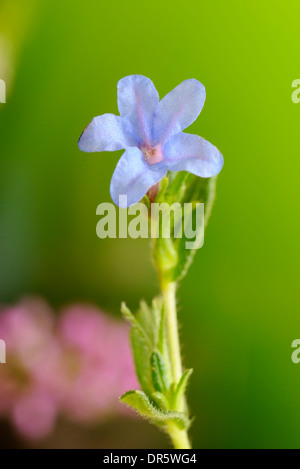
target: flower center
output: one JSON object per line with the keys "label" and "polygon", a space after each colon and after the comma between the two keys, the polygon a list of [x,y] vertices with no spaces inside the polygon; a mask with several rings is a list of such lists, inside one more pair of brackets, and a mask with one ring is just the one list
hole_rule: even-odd
{"label": "flower center", "polygon": [[148,164],[154,164],[162,161],[163,160],[163,156],[162,152],[161,145],[158,145],[154,147],[145,147],[141,148],[141,150]]}

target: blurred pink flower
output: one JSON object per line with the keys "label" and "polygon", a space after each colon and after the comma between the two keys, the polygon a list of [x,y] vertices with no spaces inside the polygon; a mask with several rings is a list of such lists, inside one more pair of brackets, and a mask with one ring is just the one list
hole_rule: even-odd
{"label": "blurred pink flower", "polygon": [[30,438],[44,437],[52,429],[55,419],[59,397],[51,383],[50,377],[56,369],[60,359],[59,345],[53,334],[54,319],[46,304],[40,300],[29,300],[20,303],[14,307],[1,309],[0,318],[0,337],[6,342],[7,363],[0,366],[0,414],[10,418],[19,432]]}
{"label": "blurred pink flower", "polygon": [[138,386],[134,371],[133,362],[129,345],[127,325],[102,314],[95,308],[91,306],[75,305],[65,310],[58,324],[58,337],[61,342],[65,357],[65,367],[68,380],[64,385],[65,394],[64,409],[70,418],[82,421],[93,421],[112,413],[122,411],[123,407],[117,399],[127,390]]}
{"label": "blurred pink flower", "polygon": [[12,412],[12,418],[15,425],[19,432],[28,438],[35,440],[45,437],[51,432],[54,426],[57,413],[57,404],[51,393],[44,392],[39,389],[33,389],[30,393],[25,394],[17,399]]}
{"label": "blurred pink flower", "polygon": [[43,438],[51,432],[58,414],[66,415],[71,420],[87,423],[93,423],[113,414],[125,411],[118,401],[118,397],[128,390],[138,386],[129,345],[127,325],[104,314],[96,307],[85,305],[73,305],[64,310],[57,322],[52,312],[42,300],[27,300],[13,307],[2,308],[0,312],[0,338],[5,341],[7,355],[6,364],[0,364],[0,415],[10,419],[18,431],[27,438],[34,439]]}

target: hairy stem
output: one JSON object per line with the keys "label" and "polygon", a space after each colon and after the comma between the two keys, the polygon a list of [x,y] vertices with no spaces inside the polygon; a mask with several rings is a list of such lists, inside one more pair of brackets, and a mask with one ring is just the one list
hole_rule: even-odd
{"label": "hairy stem", "polygon": [[179,383],[182,373],[182,369],[179,338],[178,329],[178,325],[176,307],[176,282],[172,282],[167,284],[163,289],[163,293],[165,310],[166,325],[170,357],[172,373],[172,376],[175,384]]}
{"label": "hairy stem", "polygon": [[[162,289],[163,293],[165,312],[166,325],[168,342],[169,352],[173,382],[177,385],[182,375],[182,368],[179,337],[176,304],[176,282],[165,283]],[[190,449],[190,444],[186,430],[181,430],[175,425],[177,424],[170,423],[168,427],[168,432],[175,448],[176,449]],[[183,411],[185,406],[183,398],[181,402],[178,403],[177,411]]]}
{"label": "hairy stem", "polygon": [[176,449],[191,449],[191,446],[189,440],[188,435],[186,430],[181,430],[175,425],[177,424],[172,424],[170,423],[168,427],[168,432],[173,444],[175,450]]}

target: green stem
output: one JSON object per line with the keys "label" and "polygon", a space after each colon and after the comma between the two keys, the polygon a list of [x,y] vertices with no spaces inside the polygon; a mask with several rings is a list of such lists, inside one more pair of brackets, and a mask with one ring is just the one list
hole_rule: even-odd
{"label": "green stem", "polygon": [[178,329],[178,325],[176,307],[176,282],[172,282],[166,284],[163,288],[163,292],[167,333],[171,365],[172,375],[175,385],[178,383],[182,375],[182,369],[179,338]]}
{"label": "green stem", "polygon": [[[172,375],[174,384],[177,385],[182,375],[182,368],[178,327],[176,307],[176,282],[170,282],[163,285],[162,289],[164,301],[167,334]],[[180,430],[175,424],[171,423],[168,426],[168,432],[175,448],[176,449],[187,449],[191,448],[186,430]],[[183,411],[185,406],[184,400],[178,404],[178,411]]]}
{"label": "green stem", "polygon": [[191,449],[191,446],[189,440],[188,435],[186,430],[181,430],[175,425],[177,424],[171,424],[171,422],[168,426],[168,432],[173,444],[175,450],[176,449]]}

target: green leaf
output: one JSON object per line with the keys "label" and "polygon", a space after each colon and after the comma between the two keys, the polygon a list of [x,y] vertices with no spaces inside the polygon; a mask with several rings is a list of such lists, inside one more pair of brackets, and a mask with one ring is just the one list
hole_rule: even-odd
{"label": "green leaf", "polygon": [[138,411],[139,414],[146,418],[156,421],[161,421],[162,418],[158,409],[152,405],[150,401],[144,392],[136,390],[126,392],[122,397],[121,395],[120,401],[133,408]]}
{"label": "green leaf", "polygon": [[152,372],[152,379],[155,390],[161,392],[165,392],[168,388],[169,386],[168,377],[165,364],[162,355],[158,352],[153,352],[150,359],[151,366]]}
{"label": "green leaf", "polygon": [[132,327],[136,329],[139,333],[141,337],[143,337],[146,342],[149,342],[150,347],[151,345],[150,340],[145,331],[134,315],[131,312],[124,302],[122,302],[121,305],[121,311],[126,320],[131,323]]}
{"label": "green leaf", "polygon": [[188,383],[192,373],[193,373],[193,369],[187,369],[183,374],[180,379],[174,393],[172,401],[172,408],[176,409],[176,408],[180,407],[181,402],[183,402],[183,401]]}
{"label": "green leaf", "polygon": [[[158,195],[155,201],[159,203],[167,202],[170,205],[177,203],[181,204],[183,214],[184,204],[192,204],[190,219],[195,222],[196,216],[196,203],[204,203],[205,218],[204,223],[206,225],[210,215],[215,196],[216,177],[208,178],[201,178],[185,172],[168,173],[168,186],[163,189]],[[174,222],[176,227],[176,221],[172,220],[170,238],[159,238],[153,240],[153,254],[154,260],[161,282],[166,282],[177,281],[183,278],[192,262],[195,254],[203,242],[202,236],[197,236],[198,243],[191,249],[186,249],[186,243],[193,241],[187,237],[182,229],[182,236],[178,238],[174,236]],[[184,220],[182,214],[182,226],[184,226]],[[203,226],[198,229],[203,229]]]}
{"label": "green leaf", "polygon": [[136,373],[141,387],[146,394],[151,395],[154,391],[165,389],[169,382],[170,378],[170,367],[166,344],[163,305],[161,298],[155,298],[150,308],[143,300],[136,314],[134,316],[124,303],[122,303],[121,310],[124,316],[132,325],[130,334]]}
{"label": "green leaf", "polygon": [[159,298],[155,298],[152,303],[149,307],[145,301],[140,301],[140,306],[136,314],[137,319],[145,331],[146,331],[153,350],[156,348],[158,337],[158,333],[160,321],[162,305],[162,300]]}
{"label": "green leaf", "polygon": [[152,393],[151,397],[158,407],[164,410],[168,410],[169,408],[169,402],[167,398],[163,393],[157,391],[153,393]]}
{"label": "green leaf", "polygon": [[[195,176],[189,179],[189,185],[187,188],[185,196],[182,200],[182,203],[204,203],[204,222],[206,227],[211,212],[215,196],[216,177],[203,179]],[[176,267],[173,272],[173,281],[181,280],[186,274],[191,264],[198,249],[186,249],[186,242],[190,241],[183,235],[182,238],[175,239],[175,248],[178,254],[178,261]],[[195,213],[195,209],[192,214],[192,217]],[[200,239],[200,243],[204,242]]]}
{"label": "green leaf", "polygon": [[166,425],[170,422],[174,423],[181,429],[186,429],[189,425],[189,421],[187,417],[184,413],[174,412],[167,411],[159,408],[152,404],[147,396],[144,392],[136,390],[128,392],[121,396],[120,401],[129,406],[133,408],[143,417],[160,426],[162,425]]}
{"label": "green leaf", "polygon": [[130,322],[132,326],[130,334],[131,342],[137,377],[142,388],[148,395],[153,391],[151,367],[149,360],[153,347],[152,338],[149,330],[146,332],[144,325],[139,322],[138,318],[133,315],[123,302],[122,305],[121,310],[125,318]]}

